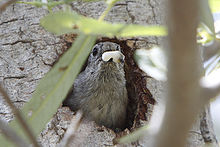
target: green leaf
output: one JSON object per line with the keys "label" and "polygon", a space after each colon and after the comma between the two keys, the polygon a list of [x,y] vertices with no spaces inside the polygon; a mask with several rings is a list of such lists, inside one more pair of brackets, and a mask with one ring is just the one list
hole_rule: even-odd
{"label": "green leaf", "polygon": [[[54,66],[45,76],[39,83],[30,101],[23,106],[22,112],[27,121],[35,136],[38,136],[39,134],[45,127],[52,117],[56,112],[58,107],[59,107],[63,100],[66,96],[74,81],[89,53],[96,39],[94,36],[80,35],[74,43],[72,47],[64,54]],[[14,119],[10,124],[10,125],[17,133],[23,137],[25,137],[24,133],[23,133],[22,129]],[[0,141],[2,146],[9,146],[4,137],[0,135]]]}
{"label": "green leaf", "polygon": [[210,9],[209,4],[207,0],[200,0],[200,19],[201,23],[205,24],[208,28],[209,30],[206,31],[210,32],[214,37],[215,35],[214,21],[212,13]]}
{"label": "green leaf", "polygon": [[101,35],[109,37],[117,36],[120,37],[124,37],[145,36],[163,36],[167,34],[167,32],[165,28],[161,26],[148,26],[131,24],[125,25],[127,24],[112,24],[108,22],[104,21],[100,21],[90,18],[85,17],[72,12],[64,12],[60,11],[52,14],[50,14],[42,19],[41,20],[41,25],[49,31],[58,35],[75,32],[78,29],[86,34]]}
{"label": "green leaf", "polygon": [[48,4],[44,3],[43,3],[39,1],[26,2],[22,1],[18,1],[15,3],[25,4],[34,5],[32,6],[38,7],[42,7]]}
{"label": "green leaf", "polygon": [[148,50],[144,49],[140,49],[135,52],[135,59],[139,67],[150,76],[158,80],[165,81],[166,81],[167,77],[166,78],[167,66],[167,60],[165,54],[162,49],[158,47],[154,47],[153,49]]}
{"label": "green leaf", "polygon": [[[59,1],[49,0],[48,1],[47,3],[43,2],[40,0],[36,0],[34,1],[27,2],[25,1],[18,1],[15,3],[26,4],[32,5],[36,7],[41,7],[45,6],[50,9],[51,9],[56,6],[59,5],[65,4],[69,4],[74,1],[76,0],[63,0]],[[84,2],[98,1],[100,0],[81,0]]]}
{"label": "green leaf", "polygon": [[200,44],[204,45],[211,42],[215,39],[215,35],[214,37],[213,33],[210,32],[206,25],[202,24],[200,24],[197,30],[197,43],[202,43]]}
{"label": "green leaf", "polygon": [[213,13],[220,12],[220,0],[209,0],[209,4],[211,9]]}
{"label": "green leaf", "polygon": [[42,26],[46,29],[51,32],[59,35],[69,33],[73,33],[74,31],[73,27],[75,26],[72,24],[75,24],[79,18],[80,17],[76,14],[74,13],[68,13],[70,12],[62,13],[58,12],[56,13],[51,13],[47,16],[42,19],[41,20],[40,22]]}

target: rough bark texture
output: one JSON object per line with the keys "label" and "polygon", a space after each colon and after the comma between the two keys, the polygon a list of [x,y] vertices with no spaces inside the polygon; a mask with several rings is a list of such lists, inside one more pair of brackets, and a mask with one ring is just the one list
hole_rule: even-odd
{"label": "rough bark texture", "polygon": [[[54,62],[62,48],[62,42],[59,38],[52,35],[47,32],[41,27],[39,25],[39,21],[41,17],[45,15],[48,12],[45,10],[25,5],[15,4],[7,8],[8,9],[0,16],[0,30],[1,34],[0,38],[0,77],[1,81],[8,92],[12,100],[16,106],[20,107],[27,101],[28,101],[35,88],[37,83],[50,68],[50,64]],[[8,121],[12,119],[12,115],[9,110],[1,98],[0,109],[1,118],[2,118]]]}
{"label": "rough bark texture", "polygon": [[[66,44],[62,38],[52,35],[39,26],[39,20],[48,13],[45,9],[33,7],[29,5],[15,4],[8,8],[0,17],[0,80],[8,91],[9,94],[14,104],[19,108],[30,99],[38,82],[51,67],[51,66],[63,52],[66,48]],[[164,5],[162,0],[144,0],[142,1],[125,1],[119,2],[115,5],[106,19],[107,20],[113,22],[117,22],[143,24],[162,24],[163,16],[162,9],[159,7]],[[79,145],[83,146],[96,146],[113,145],[113,140],[117,135],[112,131],[105,128],[101,128],[92,122],[85,122],[83,121],[78,130],[76,139],[72,141],[76,146],[81,138],[83,142]],[[45,130],[39,135],[39,141],[45,146],[54,146],[61,141],[70,121],[74,114],[67,108],[59,108],[53,119],[49,122]],[[202,117],[202,122],[199,118],[190,132],[188,146],[199,146],[204,145],[205,142],[215,142],[215,137],[212,126],[209,110],[209,108],[207,108]],[[104,10],[106,6],[104,2],[93,2],[89,3],[75,2],[72,5],[72,9],[81,14],[87,16],[98,18]],[[153,96],[158,102],[164,98],[165,84],[148,78],[147,85]],[[132,47],[136,49],[142,47],[147,48],[161,43],[160,38],[154,37],[141,38],[141,37],[136,40],[132,40],[136,43]],[[9,121],[13,119],[13,115],[8,107],[2,99],[0,99],[0,118]],[[149,146],[150,142],[149,137],[148,139],[143,139],[127,146]],[[146,114],[148,121],[154,106],[148,103],[148,114]],[[142,120],[141,124],[145,124],[146,122]],[[204,136],[204,131],[206,135]]]}

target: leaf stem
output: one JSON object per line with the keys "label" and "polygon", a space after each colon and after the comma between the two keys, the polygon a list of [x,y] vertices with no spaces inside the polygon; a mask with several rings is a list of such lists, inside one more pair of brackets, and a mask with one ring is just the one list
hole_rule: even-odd
{"label": "leaf stem", "polygon": [[0,119],[0,130],[2,131],[3,135],[9,139],[14,143],[15,143],[16,146],[23,147],[28,147],[28,145],[21,137],[17,135],[15,131],[10,128],[7,124]]}
{"label": "leaf stem", "polygon": [[106,16],[109,12],[113,6],[118,0],[109,0],[105,3],[107,4],[107,8],[105,10],[99,18],[98,21],[103,21]]}
{"label": "leaf stem", "polygon": [[20,112],[14,105],[11,101],[7,93],[2,87],[0,84],[0,92],[7,103],[12,110],[18,121],[21,126],[28,137],[33,144],[34,147],[40,147],[37,142],[33,134],[33,133],[23,117]]}
{"label": "leaf stem", "polygon": [[99,18],[98,20],[101,21],[105,20],[104,19],[111,9],[113,5],[109,4],[108,4],[107,8],[105,10]]}

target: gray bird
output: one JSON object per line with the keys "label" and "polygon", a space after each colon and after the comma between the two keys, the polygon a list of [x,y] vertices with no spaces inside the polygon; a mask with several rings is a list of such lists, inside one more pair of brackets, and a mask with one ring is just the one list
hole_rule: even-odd
{"label": "gray bird", "polygon": [[81,72],[75,80],[73,87],[73,89],[65,101],[63,102],[64,106],[68,106],[71,110],[75,111],[81,109],[85,117],[95,121],[97,124],[106,126],[106,127],[114,129],[121,128],[125,125],[126,113],[128,97],[127,96],[126,83],[124,69],[124,56],[121,52],[120,46],[118,44],[110,42],[102,42],[95,45],[92,51],[89,56],[87,66],[84,71]]}

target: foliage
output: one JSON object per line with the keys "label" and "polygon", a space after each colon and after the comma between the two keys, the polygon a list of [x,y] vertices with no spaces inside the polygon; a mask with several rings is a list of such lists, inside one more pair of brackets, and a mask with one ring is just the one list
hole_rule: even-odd
{"label": "foliage", "polygon": [[[69,4],[74,1],[77,1],[75,0],[59,0],[61,1],[50,0],[46,1],[48,0],[38,0],[34,1],[29,1],[31,2],[27,1],[29,2],[25,1],[18,1],[17,3],[23,4],[27,4],[32,5],[36,7],[45,7],[51,12],[52,12],[52,8],[54,8],[56,6],[65,4]],[[99,1],[97,0],[83,0],[84,2],[95,1]]]}
{"label": "foliage", "polygon": [[207,0],[200,0],[200,22],[205,25],[207,26],[207,31],[211,33],[210,34],[214,35],[215,34],[214,21],[211,10],[210,9],[209,5]]}
{"label": "foliage", "polygon": [[[140,68],[155,79],[164,81],[166,80],[167,62],[165,53],[162,48],[158,47],[153,47],[152,49],[148,50],[144,49],[138,50],[135,53],[135,57],[136,61]],[[201,0],[200,3],[200,25],[198,29],[198,40],[197,40],[200,45],[204,45],[209,43],[213,43],[215,41],[219,41],[219,40],[216,36],[215,32],[213,16],[212,17],[212,12],[220,12],[220,1],[218,0],[210,0],[209,2],[211,9],[211,11],[206,0]],[[206,74],[207,75],[211,73],[216,73],[214,72],[218,70],[218,74],[219,73],[220,63],[220,48],[218,48],[218,52],[207,61],[209,62],[204,62],[204,66]],[[140,138],[141,134],[145,133],[146,134],[150,133],[147,129],[143,127],[122,138],[117,141],[120,143],[129,143]],[[162,60],[157,60],[160,59]]]}
{"label": "foliage", "polygon": [[[167,68],[166,61],[166,57],[165,53],[162,48],[158,47],[154,47],[148,51],[145,49],[137,50],[135,54],[135,58],[137,63],[141,69],[147,73],[149,75],[158,80],[166,81],[166,74]],[[198,28],[198,38],[197,42],[202,45],[207,45],[205,44],[211,43],[215,40],[217,40],[215,32],[214,24],[214,20],[212,14],[210,7],[209,9],[208,1],[204,0],[200,0],[200,24]],[[214,57],[210,58],[209,62],[204,62],[204,67],[206,71],[207,74],[213,71],[217,68],[220,63],[220,50]],[[211,0],[210,4],[212,4],[211,7],[212,9],[216,9],[220,10],[220,5],[218,5],[219,1]]]}
{"label": "foliage", "polygon": [[220,1],[218,0],[209,0],[209,4],[211,9],[213,13],[220,12]]}
{"label": "foliage", "polygon": [[[55,113],[60,105],[67,94],[81,68],[89,53],[91,48],[96,40],[96,37],[91,35],[90,36],[81,34],[74,43],[72,47],[64,54],[50,71],[45,76],[40,82],[30,101],[25,104],[24,108],[22,108],[22,112],[33,131],[35,136],[37,136],[43,130],[45,126],[49,121]],[[10,124],[10,125],[18,134],[24,137],[23,131],[14,119]],[[1,136],[0,141],[3,146],[8,146],[8,142]]]}
{"label": "foliage", "polygon": [[[58,34],[58,35],[68,33],[78,33],[78,38],[74,42],[72,46],[59,60],[51,70],[47,73],[43,79],[41,79],[30,101],[22,108],[22,112],[27,122],[33,130],[35,136],[38,136],[55,113],[70,89],[74,81],[89,53],[96,39],[96,35],[110,36],[129,37],[152,35],[165,35],[166,31],[163,27],[155,26],[128,25],[122,24],[113,24],[103,21],[104,17],[114,4],[118,0],[107,0],[108,7],[99,20],[97,20],[90,18],[84,17],[73,12],[66,11],[51,13],[47,16],[41,20],[41,25],[50,32]],[[42,2],[38,1],[28,2],[19,2],[34,5],[40,7],[46,6],[50,11],[55,6],[59,4],[66,4],[72,1],[70,0],[65,0],[63,1],[54,1]],[[23,131],[15,119],[9,124],[16,132],[18,134],[28,140]],[[9,146],[10,142],[6,141],[3,136],[0,136],[0,141],[3,146]]]}
{"label": "foliage", "polygon": [[79,15],[75,13],[66,11],[67,12],[59,11],[61,12],[52,13],[45,17],[41,20],[41,25],[51,32],[55,33],[55,34],[59,35],[67,33],[77,33],[80,31],[84,33],[89,35],[90,34],[100,35],[110,37],[116,36],[119,37],[125,37],[144,36],[154,35],[157,36],[162,36],[166,35],[166,30],[164,27],[160,26],[148,26],[129,24],[130,25],[122,24],[112,24],[105,21],[101,21]]}

